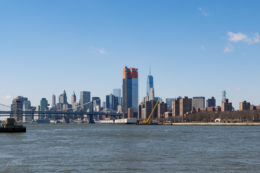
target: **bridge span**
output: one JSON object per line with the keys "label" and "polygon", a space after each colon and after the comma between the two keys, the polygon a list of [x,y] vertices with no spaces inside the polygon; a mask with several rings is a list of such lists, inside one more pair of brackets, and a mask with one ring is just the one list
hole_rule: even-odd
{"label": "bridge span", "polygon": [[59,118],[73,119],[76,118],[84,118],[84,115],[87,115],[88,118],[90,123],[94,123],[94,118],[98,116],[114,117],[114,118],[118,117],[122,117],[124,115],[121,113],[116,113],[98,112],[93,112],[75,111],[76,112],[70,111],[19,111],[19,114],[17,115],[18,112],[10,111],[0,111],[0,117],[3,116],[10,116],[14,117],[23,116],[30,116],[28,117],[37,116],[42,116],[42,117],[50,119],[54,117]]}

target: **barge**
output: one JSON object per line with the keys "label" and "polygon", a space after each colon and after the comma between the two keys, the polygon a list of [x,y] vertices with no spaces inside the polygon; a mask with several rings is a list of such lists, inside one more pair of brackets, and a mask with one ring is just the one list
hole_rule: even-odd
{"label": "barge", "polygon": [[113,120],[109,119],[101,120],[94,122],[97,124],[135,124],[137,123],[137,119],[135,118],[124,118],[122,119],[111,119]]}
{"label": "barge", "polygon": [[22,125],[17,125],[17,124],[14,118],[7,118],[2,126],[0,126],[0,133],[21,133],[19,132],[25,133],[26,131],[26,127],[25,127]]}

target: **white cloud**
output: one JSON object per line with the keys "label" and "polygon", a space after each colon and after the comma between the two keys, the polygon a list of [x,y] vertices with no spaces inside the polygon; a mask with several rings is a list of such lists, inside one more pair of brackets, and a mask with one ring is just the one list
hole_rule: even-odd
{"label": "white cloud", "polygon": [[199,9],[198,7],[198,9],[203,16],[207,17],[208,15],[208,14],[205,10],[200,7]]}
{"label": "white cloud", "polygon": [[229,38],[228,39],[229,41],[234,42],[244,42],[248,44],[254,44],[259,42],[260,40],[260,35],[257,33],[255,33],[253,37],[248,37],[247,35],[240,32],[238,33],[228,32],[227,34]]}
{"label": "white cloud", "polygon": [[233,52],[234,48],[233,45],[229,44],[224,48],[224,52],[226,53]]}
{"label": "white cloud", "polygon": [[106,52],[104,48],[100,48],[102,49],[98,49],[97,52],[102,55],[107,54],[107,50]]}
{"label": "white cloud", "polygon": [[89,53],[99,55],[105,55],[110,53],[104,48],[90,47],[89,49]]}

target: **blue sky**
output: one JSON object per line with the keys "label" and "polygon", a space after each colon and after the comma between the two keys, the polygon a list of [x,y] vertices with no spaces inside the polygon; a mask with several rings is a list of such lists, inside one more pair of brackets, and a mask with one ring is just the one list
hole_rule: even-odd
{"label": "blue sky", "polygon": [[122,88],[122,70],[124,66],[139,67],[139,100],[145,95],[146,81],[150,65],[154,76],[155,88],[155,94],[163,98],[183,96],[203,96],[207,97],[216,96],[218,105],[220,103],[222,90],[226,89],[228,98],[237,106],[240,101],[247,100],[256,105],[260,104],[260,71],[259,67],[260,61],[260,25],[259,20],[260,16],[259,1],[231,0],[227,1],[221,0],[217,1],[189,0],[123,0],[99,0],[93,1],[81,0],[41,0],[35,1],[21,0],[14,0],[10,1],[0,0],[0,57],[1,63],[0,70],[1,76],[0,103],[10,104],[13,97],[20,95],[28,97],[34,105],[38,105],[42,97],[46,97],[50,102],[52,93],[58,95],[65,89],[70,97],[74,90],[79,98],[80,90],[88,90],[92,92],[92,96],[99,96],[103,99],[106,94],[110,94],[113,88]]}

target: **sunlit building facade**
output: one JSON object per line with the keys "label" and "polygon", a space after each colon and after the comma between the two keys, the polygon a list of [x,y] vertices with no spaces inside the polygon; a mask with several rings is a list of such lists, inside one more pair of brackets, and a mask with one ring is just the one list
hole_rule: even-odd
{"label": "sunlit building facade", "polygon": [[150,73],[147,78],[147,95],[150,99],[151,95],[151,90],[152,88],[154,92],[154,88],[153,77]]}
{"label": "sunlit building facade", "polygon": [[124,67],[123,72],[123,112],[127,114],[128,108],[133,108],[134,111],[137,112],[138,102],[138,69],[136,68],[132,68]]}

